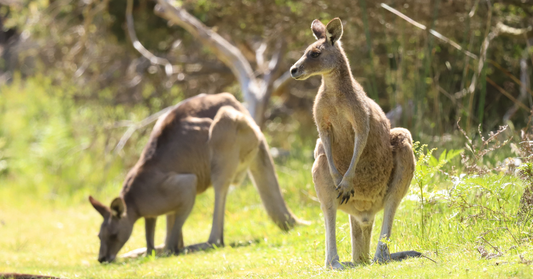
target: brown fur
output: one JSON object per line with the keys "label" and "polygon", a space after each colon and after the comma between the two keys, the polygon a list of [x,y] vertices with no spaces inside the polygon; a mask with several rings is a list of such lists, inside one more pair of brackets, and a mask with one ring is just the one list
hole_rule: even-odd
{"label": "brown fur", "polygon": [[[349,213],[352,235],[353,261],[362,262],[367,260],[374,215],[385,207],[386,216],[382,230],[382,236],[389,238],[395,209],[408,189],[414,170],[414,156],[411,148],[412,142],[410,132],[404,129],[390,129],[390,124],[381,108],[367,96],[360,84],[353,78],[348,60],[339,41],[342,36],[342,24],[337,17],[325,26],[318,20],[313,21],[312,29],[317,41],[309,46],[302,57],[291,69],[291,74],[295,79],[302,80],[314,75],[322,75],[322,83],[318,91],[313,108],[314,119],[320,136],[315,149],[315,163],[313,167],[313,178],[318,197],[325,215],[326,229],[326,265],[333,268],[342,268],[338,260],[335,239],[335,221],[337,208]],[[391,257],[377,250],[375,260],[386,261]],[[387,246],[380,241],[380,250]]]}
{"label": "brown fur", "polygon": [[104,218],[99,235],[101,242],[99,261],[112,261],[131,234],[133,226],[137,219],[144,217],[146,221],[146,235],[148,255],[154,248],[155,219],[160,215],[167,214],[167,238],[164,245],[168,251],[176,253],[185,248],[183,243],[182,226],[192,209],[196,195],[202,193],[213,184],[215,191],[215,206],[212,229],[208,242],[190,246],[189,249],[201,249],[224,245],[223,235],[224,215],[226,196],[230,184],[240,184],[248,169],[270,216],[284,230],[291,228],[297,221],[284,202],[272,161],[268,152],[268,146],[259,128],[242,105],[229,92],[215,95],[202,95],[185,100],[159,119],[137,163],[127,175],[120,196],[113,201],[109,208],[90,197],[90,202]]}

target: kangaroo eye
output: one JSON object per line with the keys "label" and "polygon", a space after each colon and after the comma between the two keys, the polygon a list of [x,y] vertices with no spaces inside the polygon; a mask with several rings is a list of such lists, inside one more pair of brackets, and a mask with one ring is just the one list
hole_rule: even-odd
{"label": "kangaroo eye", "polygon": [[321,53],[319,52],[311,52],[311,54],[310,54],[312,58],[316,58],[320,56]]}

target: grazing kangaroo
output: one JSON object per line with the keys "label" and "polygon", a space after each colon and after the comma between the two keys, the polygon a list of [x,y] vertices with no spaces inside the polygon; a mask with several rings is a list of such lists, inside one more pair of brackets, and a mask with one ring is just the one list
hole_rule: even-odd
{"label": "grazing kangaroo", "polygon": [[215,191],[215,203],[211,233],[207,242],[190,246],[193,249],[205,249],[215,245],[224,246],[223,231],[226,196],[230,184],[240,184],[248,172],[259,193],[269,215],[282,230],[289,230],[295,223],[299,222],[287,207],[281,193],[274,167],[265,138],[245,108],[229,92],[215,95],[201,95],[187,99],[177,105],[157,121],[139,160],[127,175],[120,196],[112,201],[110,207],[105,206],[91,197],[88,198],[93,206],[104,218],[99,235],[101,242],[98,260],[102,262],[111,262],[131,235],[134,223],[141,217],[145,218],[147,254],[154,250],[154,235],[157,216],[167,214],[167,232],[164,249],[176,254],[184,248],[182,227],[193,207],[196,195],[201,194],[212,184]]}
{"label": "grazing kangaroo", "polygon": [[313,21],[311,27],[317,41],[309,46],[302,57],[290,69],[293,79],[302,80],[314,75],[322,75],[322,83],[315,100],[313,110],[314,118],[319,134],[314,154],[315,160],[312,169],[313,180],[319,201],[324,215],[326,231],[326,266],[335,269],[343,269],[337,253],[335,231],[336,210],[339,209],[349,214],[352,240],[352,254],[354,263],[368,262],[371,235],[375,214],[384,208],[384,216],[380,238],[374,260],[380,262],[403,259],[408,256],[420,256],[419,252],[411,251],[390,254],[387,246],[383,239],[389,239],[395,212],[408,189],[415,169],[415,160],[412,148],[412,139],[408,130],[400,128],[390,129],[390,124],[383,111],[372,99],[368,98],[360,84],[353,78],[348,61],[340,42],[343,31],[342,22],[336,17],[325,26],[318,20]]}

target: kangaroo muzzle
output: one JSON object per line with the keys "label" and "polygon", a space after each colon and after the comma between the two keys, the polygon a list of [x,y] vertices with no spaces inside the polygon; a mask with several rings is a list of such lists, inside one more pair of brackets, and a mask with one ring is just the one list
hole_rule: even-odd
{"label": "kangaroo muzzle", "polygon": [[292,66],[290,70],[291,75],[293,78],[297,77],[298,73],[298,67]]}
{"label": "kangaroo muzzle", "polygon": [[301,64],[297,62],[297,63],[293,65],[290,69],[291,77],[297,80],[301,79],[305,79],[305,75],[302,69]]}

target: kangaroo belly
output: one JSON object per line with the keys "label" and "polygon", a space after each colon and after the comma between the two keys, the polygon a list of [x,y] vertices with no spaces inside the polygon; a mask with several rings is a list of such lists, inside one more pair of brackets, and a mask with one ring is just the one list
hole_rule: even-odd
{"label": "kangaroo belly", "polygon": [[[358,211],[367,211],[381,203],[386,191],[393,165],[392,156],[392,149],[390,143],[390,131],[382,131],[377,128],[369,132],[367,142],[357,163],[355,170],[355,176],[351,182],[354,186],[354,194],[351,199]],[[348,169],[353,156],[355,136],[353,129],[350,133],[342,132],[335,133],[332,151],[335,165],[341,174],[344,175]],[[347,130],[343,127],[345,132]]]}
{"label": "kangaroo belly", "polygon": [[388,163],[392,161],[387,158],[381,157],[377,154],[374,153],[367,157],[365,156],[367,160],[360,160],[360,162],[357,166],[355,172],[355,176],[352,182],[354,185],[355,192],[353,198],[360,201],[370,202],[370,204],[361,205],[361,210],[367,210],[372,206],[374,202],[382,200],[386,192],[387,187],[392,169],[392,164]]}

